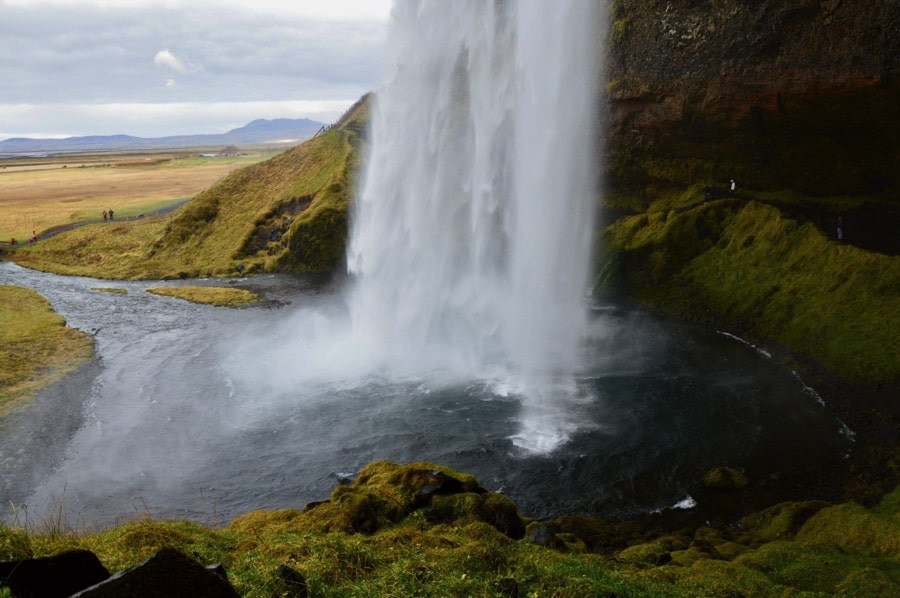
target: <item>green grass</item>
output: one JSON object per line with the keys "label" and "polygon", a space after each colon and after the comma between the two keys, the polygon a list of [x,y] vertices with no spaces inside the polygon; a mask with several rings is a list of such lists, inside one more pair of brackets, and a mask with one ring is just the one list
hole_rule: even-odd
{"label": "green grass", "polygon": [[93,341],[88,335],[67,326],[64,319],[53,311],[48,302],[33,290],[0,284],[0,380],[0,416],[5,415],[31,397],[40,388],[60,379],[90,358],[93,353]]}
{"label": "green grass", "polygon": [[[217,529],[181,521],[156,521],[146,518],[108,530],[76,532],[59,528],[59,520],[32,529],[0,524],[0,561],[49,555],[71,548],[91,549],[110,571],[118,571],[142,561],[164,546],[175,548],[205,564],[223,563],[233,584],[243,596],[269,597],[286,591],[274,571],[285,564],[305,575],[312,596],[472,596],[497,597],[500,580],[515,579],[521,596],[711,596],[888,596],[900,591],[900,487],[869,510],[854,504],[784,503],[766,513],[745,517],[739,525],[722,529],[702,528],[654,537],[638,534],[618,547],[573,548],[574,544],[561,541],[557,550],[505,535],[483,510],[467,508],[445,513],[439,522],[425,515],[429,505],[417,502],[416,496],[436,469],[462,481],[464,491],[477,489],[477,479],[427,462],[405,465],[377,462],[364,469],[355,483],[337,488],[327,502],[306,509],[250,512]],[[348,524],[374,516],[374,526],[363,533]],[[498,496],[480,491],[467,505]],[[600,520],[590,527],[610,529]],[[561,518],[546,523],[563,527]],[[582,527],[592,518],[581,518]]]}

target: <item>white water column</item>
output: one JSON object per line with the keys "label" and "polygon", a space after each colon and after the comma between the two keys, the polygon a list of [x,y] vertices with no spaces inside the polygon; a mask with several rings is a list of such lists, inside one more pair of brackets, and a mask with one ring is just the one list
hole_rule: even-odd
{"label": "white water column", "polygon": [[397,0],[390,25],[385,80],[373,104],[371,144],[360,192],[356,200],[347,262],[356,285],[349,301],[356,347],[379,359],[383,370],[419,376],[440,372],[462,379],[501,379],[533,404],[544,404],[578,369],[578,351],[585,320],[584,298],[590,261],[598,163],[596,157],[597,82],[601,69],[605,3],[590,1],[431,1]]}

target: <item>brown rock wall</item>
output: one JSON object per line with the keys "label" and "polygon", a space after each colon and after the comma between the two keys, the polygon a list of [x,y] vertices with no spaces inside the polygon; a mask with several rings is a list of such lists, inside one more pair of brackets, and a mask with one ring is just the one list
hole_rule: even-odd
{"label": "brown rock wall", "polygon": [[609,50],[608,121],[610,131],[607,176],[614,188],[724,181],[732,177],[757,188],[794,188],[808,193],[831,194],[858,193],[895,194],[900,187],[900,0],[669,0],[619,0],[613,3]]}

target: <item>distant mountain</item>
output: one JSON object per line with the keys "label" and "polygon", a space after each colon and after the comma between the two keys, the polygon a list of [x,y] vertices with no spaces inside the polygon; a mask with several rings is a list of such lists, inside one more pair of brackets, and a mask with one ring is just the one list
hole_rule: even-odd
{"label": "distant mountain", "polygon": [[8,155],[62,153],[85,151],[111,151],[213,147],[221,145],[262,145],[279,143],[288,144],[296,144],[314,136],[324,123],[307,119],[288,119],[283,118],[270,120],[262,119],[254,120],[246,125],[221,134],[204,134],[146,138],[124,135],[90,136],[71,137],[62,139],[11,138],[0,141],[0,156]]}

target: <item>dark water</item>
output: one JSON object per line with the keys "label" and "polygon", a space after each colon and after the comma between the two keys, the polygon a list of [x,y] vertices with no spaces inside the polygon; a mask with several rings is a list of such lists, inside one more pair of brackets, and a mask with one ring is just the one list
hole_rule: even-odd
{"label": "dark water", "polygon": [[[0,501],[36,521],[58,512],[61,503],[70,524],[109,524],[144,515],[222,523],[251,509],[297,507],[327,497],[331,489],[373,460],[433,461],[475,474],[487,489],[504,491],[530,516],[583,512],[619,517],[670,507],[694,493],[705,470],[720,464],[743,468],[755,479],[806,471],[844,458],[853,443],[848,430],[830,415],[813,390],[762,353],[727,335],[613,306],[595,308],[584,349],[585,367],[574,383],[578,399],[550,409],[552,419],[563,409],[568,439],[544,454],[522,449],[516,439],[535,416],[535,407],[490,379],[438,381],[412,375],[403,377],[357,372],[352,351],[316,340],[344,310],[337,292],[292,278],[271,276],[230,282],[259,289],[283,306],[234,310],[197,305],[144,292],[156,283],[106,281],[41,274],[2,263],[0,283],[32,287],[47,297],[70,325],[95,334],[98,356],[94,364],[44,395],[0,426]],[[105,285],[128,289],[128,294],[102,293],[91,289]],[[159,284],[223,284],[219,281],[159,282]]]}

